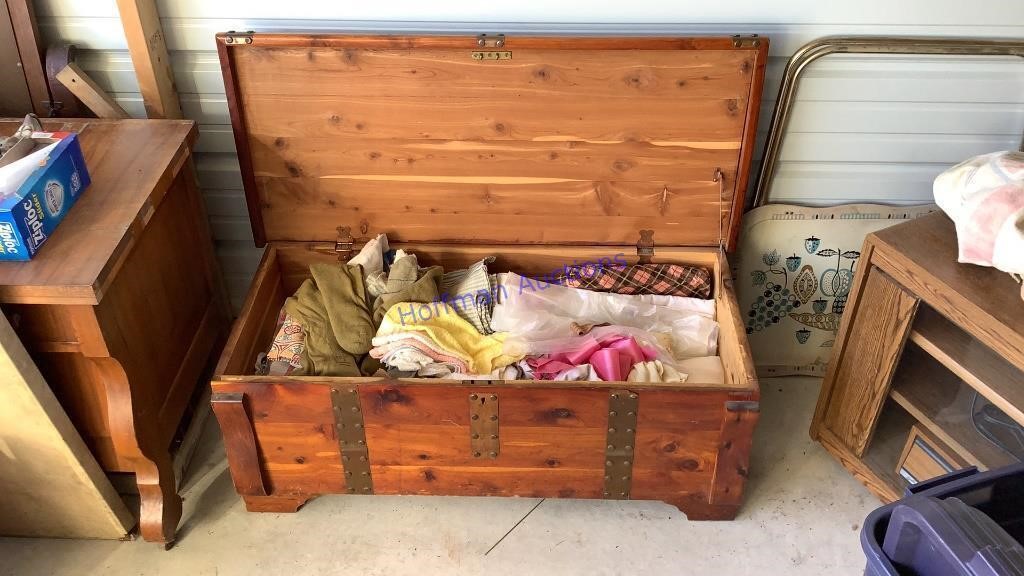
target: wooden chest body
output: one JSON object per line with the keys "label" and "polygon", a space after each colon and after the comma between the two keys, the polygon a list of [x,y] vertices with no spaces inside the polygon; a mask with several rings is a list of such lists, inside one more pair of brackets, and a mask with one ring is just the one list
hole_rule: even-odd
{"label": "wooden chest body", "polygon": [[[251,511],[293,511],[311,497],[330,493],[478,495],[655,499],[675,504],[691,518],[732,518],[740,505],[760,396],[723,249],[734,244],[752,147],[767,41],[763,39],[563,38],[220,35],[221,56],[256,241],[269,245],[213,380],[214,408],[224,434],[233,480]],[[566,264],[619,256],[635,263],[640,229],[654,230],[654,261],[696,264],[713,269],[724,381],[670,384],[311,377],[253,376],[255,355],[269,346],[282,303],[307,276],[310,262],[335,262],[336,226],[349,226],[357,244],[385,231],[395,246],[415,251],[422,262],[454,269],[494,254],[493,269],[540,276]]]}

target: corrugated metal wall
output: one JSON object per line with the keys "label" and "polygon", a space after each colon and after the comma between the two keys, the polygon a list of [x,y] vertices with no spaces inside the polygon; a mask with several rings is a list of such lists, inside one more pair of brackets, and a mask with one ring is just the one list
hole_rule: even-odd
{"label": "corrugated metal wall", "polygon": [[[820,36],[838,34],[931,35],[1024,38],[1024,3],[1019,0],[962,2],[957,0],[866,0],[839,2],[800,0],[773,3],[748,0],[716,3],[637,0],[627,3],[598,3],[580,0],[522,0],[510,3],[403,0],[379,3],[331,3],[302,0],[165,0],[158,2],[185,115],[202,124],[196,160],[224,270],[236,306],[241,302],[261,252],[253,248],[213,34],[230,29],[268,31],[439,31],[470,34],[496,32],[690,34],[760,33],[772,39],[762,118],[762,142],[786,60],[800,45]],[[1017,147],[1024,131],[1024,59],[832,56],[810,66],[805,76],[773,190],[772,200],[810,204],[868,201],[910,203],[930,200],[931,180],[944,168],[974,154]],[[81,65],[133,115],[145,115],[114,0],[35,0],[41,28],[46,39],[69,41],[85,49]]]}

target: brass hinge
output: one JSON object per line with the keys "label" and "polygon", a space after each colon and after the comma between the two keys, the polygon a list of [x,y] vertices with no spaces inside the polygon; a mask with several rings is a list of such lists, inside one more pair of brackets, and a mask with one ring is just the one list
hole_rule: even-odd
{"label": "brass hinge", "polygon": [[506,38],[504,34],[489,35],[484,33],[476,35],[476,45],[482,48],[487,47],[489,43],[493,48],[500,48],[504,46]]}
{"label": "brass hinge", "polygon": [[[501,48],[505,46],[506,39],[504,34],[491,35],[485,34],[478,34],[475,39],[476,46],[483,48]],[[504,60],[511,59],[512,55],[511,51],[503,50],[477,50],[471,52],[471,57],[476,60],[480,61],[487,60]]]}
{"label": "brass hinge", "polygon": [[347,489],[348,493],[373,494],[373,487],[363,417],[357,388],[349,387],[344,389],[332,388],[331,395],[337,437],[341,454]]}
{"label": "brass hinge", "polygon": [[351,234],[349,226],[339,226],[336,229],[338,235],[335,244],[334,251],[337,255],[339,262],[344,262],[348,260],[352,253],[355,240]]}
{"label": "brass hinge", "polygon": [[238,32],[231,30],[221,36],[225,44],[252,44],[254,31],[251,30],[243,32]]}
{"label": "brass hinge", "polygon": [[760,44],[760,40],[758,34],[751,34],[749,35],[733,35],[732,37],[733,46],[736,48],[757,48]]}
{"label": "brass hinge", "polygon": [[655,253],[653,235],[655,230],[639,230],[640,238],[636,244],[636,248],[638,259],[638,263],[643,264],[647,264],[651,263]]}
{"label": "brass hinge", "polygon": [[485,457],[495,459],[499,455],[500,449],[498,410],[499,405],[498,396],[492,393],[479,393],[475,392],[469,394],[470,429],[470,449],[474,458],[480,458]]}
{"label": "brass hinge", "polygon": [[629,390],[611,390],[609,394],[609,413],[606,440],[604,487],[603,492],[604,497],[610,499],[629,499],[630,495],[635,442],[635,433],[639,400],[638,394]]}

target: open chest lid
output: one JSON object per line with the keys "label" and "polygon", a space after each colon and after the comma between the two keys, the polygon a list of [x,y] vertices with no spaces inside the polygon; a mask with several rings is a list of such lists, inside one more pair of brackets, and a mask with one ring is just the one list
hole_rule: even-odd
{"label": "open chest lid", "polygon": [[348,227],[358,243],[385,231],[393,241],[455,243],[629,245],[637,242],[640,230],[654,230],[653,242],[661,246],[722,246],[729,250],[735,245],[753,151],[768,42],[758,37],[578,37],[289,35],[249,33],[218,34],[218,47],[254,237],[258,246],[270,241],[336,241],[339,227]]}

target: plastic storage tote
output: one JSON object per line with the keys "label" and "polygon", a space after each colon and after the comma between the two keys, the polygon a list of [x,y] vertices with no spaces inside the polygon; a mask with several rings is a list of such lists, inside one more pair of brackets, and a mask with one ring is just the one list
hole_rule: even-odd
{"label": "plastic storage tote", "polygon": [[897,576],[904,575],[927,576],[1024,576],[1024,485],[1024,463],[982,473],[973,468],[960,471],[909,487],[903,499],[875,510],[866,519],[861,535],[862,546],[867,558],[866,576]]}

